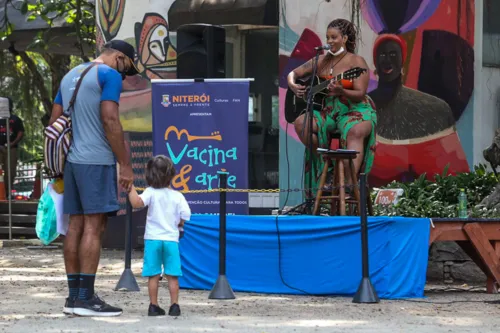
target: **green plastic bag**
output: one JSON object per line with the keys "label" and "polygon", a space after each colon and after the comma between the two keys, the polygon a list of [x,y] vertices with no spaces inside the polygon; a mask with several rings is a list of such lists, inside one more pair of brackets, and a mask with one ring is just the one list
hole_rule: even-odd
{"label": "green plastic bag", "polygon": [[36,223],[36,232],[37,236],[44,245],[48,245],[60,236],[57,230],[57,216],[54,202],[50,194],[49,186],[51,186],[52,182],[46,189],[40,199],[37,210]]}

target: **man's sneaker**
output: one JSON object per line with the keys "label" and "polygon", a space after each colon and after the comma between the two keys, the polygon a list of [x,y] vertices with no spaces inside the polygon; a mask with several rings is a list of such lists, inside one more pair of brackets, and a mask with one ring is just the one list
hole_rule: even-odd
{"label": "man's sneaker", "polygon": [[73,313],[80,316],[88,316],[109,317],[122,315],[123,310],[117,307],[114,307],[106,303],[102,300],[94,293],[93,297],[88,300],[82,300],[78,299],[75,301]]}
{"label": "man's sneaker", "polygon": [[70,297],[66,298],[65,304],[63,308],[63,313],[66,314],[70,315],[74,313],[74,309],[75,299],[73,298],[68,298]]}
{"label": "man's sneaker", "polygon": [[169,310],[169,316],[180,316],[181,314],[180,308],[178,304],[172,304]]}
{"label": "man's sneaker", "polygon": [[150,304],[148,310],[148,316],[163,316],[166,314],[165,310],[156,305]]}

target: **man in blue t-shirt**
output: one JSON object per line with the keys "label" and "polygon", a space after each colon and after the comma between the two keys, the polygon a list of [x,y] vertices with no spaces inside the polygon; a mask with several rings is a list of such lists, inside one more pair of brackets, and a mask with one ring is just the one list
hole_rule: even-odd
{"label": "man in blue t-shirt", "polygon": [[[107,304],[94,293],[95,276],[100,258],[101,240],[108,216],[116,213],[119,208],[117,193],[117,172],[116,163],[119,164],[119,183],[125,190],[129,190],[133,181],[133,173],[129,156],[126,150],[123,131],[119,118],[119,101],[122,88],[122,81],[126,75],[136,75],[137,70],[134,64],[134,48],[129,44],[120,40],[113,40],[106,44],[100,56],[94,60],[94,65],[83,78],[71,113],[72,127],[72,142],[64,170],[64,213],[70,216],[69,228],[64,241],[64,257],[69,289],[69,296],[66,300],[63,312],[83,316],[114,316],[122,314],[122,309]],[[77,83],[82,73],[91,63],[86,63],[76,67],[66,74],[61,83],[60,88],[55,100],[50,121],[50,125],[67,110]]]}

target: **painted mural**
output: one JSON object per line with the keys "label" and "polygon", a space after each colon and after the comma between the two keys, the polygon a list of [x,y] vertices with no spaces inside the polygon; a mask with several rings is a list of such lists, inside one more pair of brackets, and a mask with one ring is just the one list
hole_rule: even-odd
{"label": "painted mural", "polygon": [[115,38],[125,40],[136,48],[136,65],[141,74],[131,77],[126,77],[120,103],[120,111],[121,121],[125,131],[142,132],[151,132],[152,128],[151,101],[151,79],[165,78],[176,78],[177,55],[175,33],[170,32],[167,20],[168,11],[174,0],[151,0],[146,3],[136,0],[97,0],[97,49],[98,53],[106,42]]}
{"label": "painted mural", "polygon": [[[123,91],[120,101],[120,120],[125,131],[130,132],[130,142],[127,148],[130,152],[135,176],[134,182],[137,187],[145,187],[144,168],[152,153],[152,144],[150,136],[152,130],[151,79],[164,78],[176,78],[177,55],[176,46],[176,35],[169,30],[168,20],[168,11],[174,0],[151,0],[147,2],[139,0],[97,0],[96,4],[97,18],[97,55],[101,50],[103,45],[108,41],[116,38],[124,40],[133,45],[136,51],[135,63],[140,73],[132,77],[127,77],[123,83]],[[125,207],[126,193],[119,187],[119,199],[121,206],[118,215],[126,214]]]}
{"label": "painted mural", "polygon": [[[474,64],[474,0],[361,0],[359,10],[349,4],[357,1],[336,1],[308,0],[306,5],[302,0],[282,0],[281,5],[280,30],[280,103],[281,151],[286,153],[289,165],[282,159],[280,165],[280,186],[301,186],[304,163],[304,148],[298,139],[293,124],[288,124],[284,116],[284,100],[288,86],[286,78],[290,71],[314,57],[314,47],[325,44],[326,27],[335,18],[349,19],[357,26],[359,39],[357,51],[367,61],[370,78],[368,93],[376,105],[377,117],[375,160],[369,177],[370,185],[379,186],[394,180],[409,181],[424,173],[431,179],[435,173],[442,173],[447,165],[451,173],[468,171],[472,161],[472,135]],[[295,204],[291,199],[287,204]]]}

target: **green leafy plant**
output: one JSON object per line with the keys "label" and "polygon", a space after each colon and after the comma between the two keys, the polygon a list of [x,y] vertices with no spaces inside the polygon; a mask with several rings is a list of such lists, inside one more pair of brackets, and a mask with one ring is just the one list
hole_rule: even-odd
{"label": "green leafy plant", "polygon": [[21,2],[10,0],[6,0],[4,4],[4,13],[0,20],[0,40],[6,40],[13,33],[16,28],[9,19],[7,8],[10,7],[18,11],[26,17],[26,21],[29,22],[39,19],[43,20],[46,24],[47,28],[40,30],[29,45],[27,49],[41,51],[47,51],[48,45],[52,43],[57,45],[57,37],[51,35],[51,30],[56,23],[64,22],[65,27],[71,28],[67,36],[75,36],[75,44],[79,50],[80,55],[85,61],[89,61],[85,49],[87,47],[91,49],[95,48],[95,5],[93,1],[77,0],[25,0]]}
{"label": "green leafy plant", "polygon": [[[498,182],[494,173],[488,171],[486,165],[480,163],[470,172],[453,175],[448,175],[448,167],[446,167],[441,175],[436,175],[433,181],[427,180],[425,173],[414,181],[409,183],[393,182],[382,188],[401,188],[405,192],[396,205],[374,205],[374,215],[389,216],[426,217],[457,217],[458,207],[458,196],[460,189],[464,188],[467,195],[469,212],[469,217],[500,217],[500,211],[491,210],[484,208],[476,207],[481,201],[493,191]],[[373,198],[376,193],[372,193]]]}

